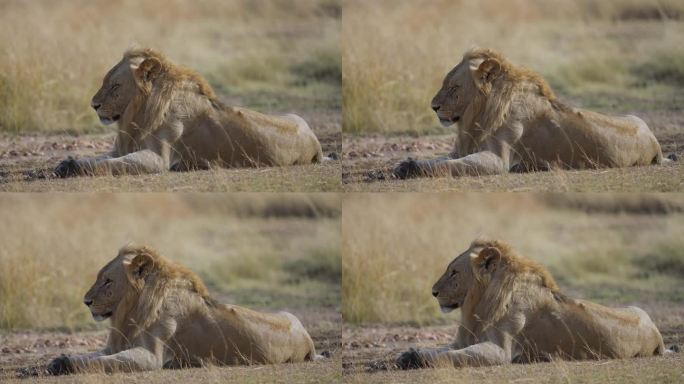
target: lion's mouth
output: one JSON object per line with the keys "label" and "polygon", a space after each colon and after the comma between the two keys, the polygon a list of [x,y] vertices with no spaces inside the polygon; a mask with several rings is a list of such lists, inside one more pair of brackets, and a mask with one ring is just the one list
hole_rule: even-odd
{"label": "lion's mouth", "polygon": [[442,313],[448,313],[459,308],[461,306],[457,303],[449,305],[440,305],[440,309]]}
{"label": "lion's mouth", "polygon": [[456,123],[460,120],[460,116],[456,115],[449,118],[444,118],[440,117],[439,119],[442,126],[447,127],[452,125]]}
{"label": "lion's mouth", "polygon": [[107,125],[113,124],[119,120],[121,116],[120,115],[116,115],[110,118],[101,116],[99,116],[99,117],[102,124]]}
{"label": "lion's mouth", "polygon": [[97,322],[103,321],[109,318],[113,315],[113,312],[110,311],[103,314],[98,314],[92,313],[92,315],[95,321],[99,321]]}

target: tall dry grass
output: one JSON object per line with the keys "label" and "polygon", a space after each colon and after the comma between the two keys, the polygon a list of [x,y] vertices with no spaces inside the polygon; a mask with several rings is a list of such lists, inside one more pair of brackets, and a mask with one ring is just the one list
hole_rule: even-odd
{"label": "tall dry grass", "polygon": [[563,290],[569,293],[611,304],[625,303],[661,302],[669,306],[684,300],[684,291],[681,286],[684,264],[684,216],[680,213],[652,213],[653,198],[684,206],[683,196],[657,195],[644,197],[643,211],[634,210],[636,197],[629,195],[602,196],[608,209],[604,211],[587,211],[578,200],[594,201],[598,196],[517,194],[356,194],[344,196],[342,255],[342,311],[345,321],[353,323],[386,322],[428,323],[448,319],[439,313],[438,305],[431,295],[431,286],[443,272],[449,262],[479,236],[501,239],[508,242],[522,254],[538,261],[549,268]]}
{"label": "tall dry grass", "polygon": [[[543,74],[558,93],[578,104],[608,111],[626,112],[643,107],[645,102],[658,97],[665,102],[681,87],[684,76],[684,49],[681,43],[684,39],[684,3],[676,0],[611,0],[601,1],[525,0],[463,1],[433,0],[398,2],[390,0],[367,1],[351,0],[345,2],[342,31],[343,81],[343,130],[348,133],[385,132],[423,133],[436,131],[443,132],[430,108],[430,101],[441,85],[444,75],[460,61],[464,52],[474,46],[491,48],[500,51],[514,62],[531,68]],[[638,100],[628,103],[621,99],[623,95]]]}
{"label": "tall dry grass", "polygon": [[[129,0],[36,0],[32,1],[4,0],[0,2],[0,75],[0,132],[57,131],[79,132],[103,129],[89,105],[90,99],[97,90],[105,73],[120,59],[123,52],[132,45],[150,46],[161,50],[175,61],[195,69],[208,78],[221,95],[268,109],[291,108],[286,103],[289,98],[303,97],[326,100],[333,105],[339,101],[339,81],[341,69],[338,40],[340,9],[336,0],[150,0],[142,2]],[[264,93],[275,93],[281,96],[268,98]]]}
{"label": "tall dry grass", "polygon": [[339,305],[339,283],[328,277],[340,273],[340,202],[338,196],[331,194],[234,194],[230,195],[194,194],[76,194],[54,195],[5,194],[0,197],[0,211],[4,213],[0,228],[0,329],[41,328],[77,328],[94,325],[81,298],[95,279],[97,271],[116,254],[120,247],[130,242],[152,246],[168,258],[187,266],[200,275],[213,293],[233,302],[276,309],[291,306]]}

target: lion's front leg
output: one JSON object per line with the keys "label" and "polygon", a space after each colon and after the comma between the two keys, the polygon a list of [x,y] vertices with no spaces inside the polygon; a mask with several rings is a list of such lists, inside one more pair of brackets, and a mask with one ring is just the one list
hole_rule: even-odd
{"label": "lion's front leg", "polygon": [[[396,167],[394,169],[393,173],[396,178],[404,179],[420,177],[437,176],[435,172],[433,172],[434,164],[452,159],[450,156],[442,156],[437,158],[426,160],[417,160],[410,158],[402,162]],[[445,171],[442,176],[446,175]]]}
{"label": "lion's front leg", "polygon": [[103,371],[108,373],[117,372],[147,371],[152,370],[161,369],[163,365],[163,356],[158,356],[145,347],[136,347],[114,354],[108,355],[101,353],[77,356],[67,356],[63,355],[52,360],[46,369],[48,373],[54,375],[59,375],[75,373],[100,372]]}
{"label": "lion's front leg", "polygon": [[451,175],[452,177],[465,176],[477,176],[507,173],[508,166],[502,157],[490,151],[483,151],[466,156],[461,158],[455,159],[440,157],[440,158],[425,160],[414,160],[410,159],[401,163],[394,171],[395,176],[401,179],[416,177],[437,177]]}
{"label": "lion's front leg", "polygon": [[478,366],[501,365],[511,362],[511,352],[493,342],[483,342],[464,348],[456,350],[450,350],[444,354],[443,358],[455,367],[472,366]]}
{"label": "lion's front leg", "polygon": [[168,170],[168,160],[165,161],[163,157],[151,150],[147,149],[141,151],[135,152],[119,157],[112,157],[108,156],[100,157],[77,159],[70,158],[61,162],[54,171],[57,176],[62,178],[75,176],[106,175],[141,174],[159,173]]}
{"label": "lion's front leg", "polygon": [[396,364],[401,369],[412,369],[444,366],[448,365],[456,367],[498,365],[510,363],[510,351],[507,352],[504,348],[492,342],[485,342],[472,345],[461,349],[455,350],[450,348],[428,349],[411,349],[398,357]]}
{"label": "lion's front leg", "polygon": [[84,361],[107,355],[106,349],[105,350],[95,352],[83,355],[75,356],[68,356],[63,354],[58,357],[53,359],[48,365],[46,369],[47,373],[51,375],[61,375],[74,373],[76,372],[75,365],[73,362],[75,360],[80,360]]}
{"label": "lion's front leg", "polygon": [[396,363],[397,367],[401,369],[416,369],[421,368],[434,367],[438,357],[451,350],[449,347],[441,347],[443,348],[427,349],[418,349],[410,348],[408,351],[404,352],[397,358]]}

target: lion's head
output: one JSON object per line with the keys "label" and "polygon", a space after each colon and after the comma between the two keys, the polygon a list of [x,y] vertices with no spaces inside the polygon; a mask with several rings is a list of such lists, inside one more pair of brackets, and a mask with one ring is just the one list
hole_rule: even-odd
{"label": "lion's head", "polygon": [[191,84],[186,87],[213,100],[215,96],[212,89],[204,79],[196,73],[188,69],[174,64],[158,51],[147,48],[134,48],[125,52],[122,59],[106,73],[101,87],[92,99],[91,103],[102,123],[108,125],[125,118],[132,119],[136,113],[144,106],[146,115],[156,118],[164,113],[172,94],[177,91],[175,85],[181,82],[187,82]]}
{"label": "lion's head", "polygon": [[479,55],[473,55],[473,50],[465,55],[462,61],[446,75],[441,88],[432,100],[431,105],[442,125],[446,127],[458,122],[466,113],[468,109],[482,99],[484,87],[490,83],[501,73],[501,62],[495,57],[484,58]]}
{"label": "lion's head", "polygon": [[99,271],[95,282],[84,296],[84,303],[90,310],[93,317],[96,321],[101,321],[111,317],[126,294],[132,288],[127,276],[127,272],[122,260],[117,257]]}
{"label": "lion's head", "polygon": [[562,107],[548,85],[539,75],[528,69],[514,65],[501,55],[488,49],[474,49],[465,53],[461,62],[446,75],[441,88],[432,100],[431,105],[442,125],[447,126],[459,122],[459,140],[464,141],[462,151],[469,153],[490,133],[502,125],[511,107],[511,102],[518,92],[534,92],[547,99],[556,107]]}
{"label": "lion's head", "polygon": [[86,294],[83,301],[89,308],[93,317],[97,321],[101,321],[121,312],[127,312],[134,303],[142,290],[145,276],[154,268],[154,258],[156,254],[152,250],[142,247],[127,246],[121,249],[116,257],[105,265],[98,273],[96,281]]}
{"label": "lion's head", "polygon": [[432,289],[432,294],[437,300],[443,312],[448,312],[461,307],[468,307],[469,312],[482,301],[489,316],[489,320],[505,308],[517,284],[527,282],[549,289],[553,292],[558,292],[558,287],[553,279],[546,269],[537,263],[514,253],[510,246],[500,241],[478,239],[471,243],[470,247],[451,262],[444,273],[434,285]]}
{"label": "lion's head", "polygon": [[437,300],[443,313],[446,313],[462,307],[467,296],[473,284],[474,277],[473,268],[473,260],[477,257],[478,253],[482,248],[471,245],[469,249],[457,256],[447,267],[446,271],[433,286],[432,290],[432,294]]}
{"label": "lion's head", "polygon": [[167,261],[151,248],[131,245],[121,248],[117,256],[109,262],[99,271],[96,281],[86,294],[83,301],[89,308],[95,320],[100,321],[111,317],[114,326],[120,325],[133,319],[137,324],[144,325],[154,321],[161,305],[164,294],[171,280],[177,280],[177,285],[184,287],[198,294],[206,300],[210,300],[207,289],[198,277],[191,271],[186,268]]}
{"label": "lion's head", "polygon": [[142,55],[132,55],[132,51],[128,51],[116,65],[108,71],[103,80],[102,86],[93,97],[91,103],[102,123],[106,125],[119,121],[133,100],[142,95],[144,90],[150,86],[154,78],[161,70],[161,61],[155,57],[146,58]]}

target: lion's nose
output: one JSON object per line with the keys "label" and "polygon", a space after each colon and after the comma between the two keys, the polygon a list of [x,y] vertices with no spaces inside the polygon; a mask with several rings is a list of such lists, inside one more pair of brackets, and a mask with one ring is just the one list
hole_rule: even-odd
{"label": "lion's nose", "polygon": [[92,108],[93,108],[97,111],[101,106],[101,104],[97,103],[91,103]]}
{"label": "lion's nose", "polygon": [[433,290],[432,293],[433,296],[436,297],[440,294],[439,293],[437,290]]}
{"label": "lion's nose", "polygon": [[438,105],[432,105],[432,109],[436,112],[440,109],[440,106]]}
{"label": "lion's nose", "polygon": [[84,303],[87,306],[91,306],[93,302],[93,300],[87,299],[86,300],[85,298]]}

